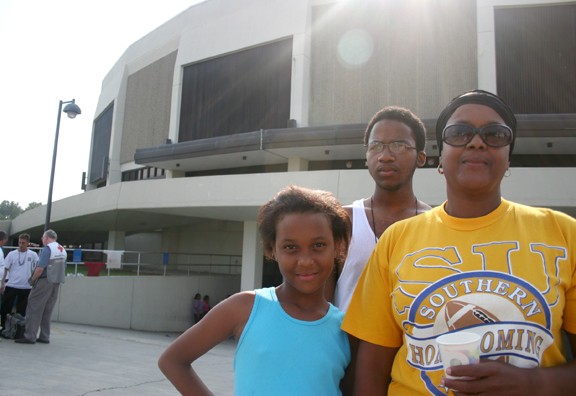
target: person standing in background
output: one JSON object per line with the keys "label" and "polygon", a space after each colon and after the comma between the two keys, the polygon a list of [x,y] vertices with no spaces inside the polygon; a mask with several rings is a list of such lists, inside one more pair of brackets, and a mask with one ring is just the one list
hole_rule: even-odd
{"label": "person standing in background", "polygon": [[203,314],[203,303],[202,298],[200,293],[196,293],[193,300],[193,304],[192,308],[193,314],[193,319],[194,323],[196,323],[202,318]]}
{"label": "person standing in background", "polygon": [[371,197],[355,201],[352,205],[344,207],[352,220],[352,237],[346,261],[340,265],[327,283],[326,296],[329,301],[333,301],[338,308],[345,312],[361,273],[373,250],[380,235],[394,222],[411,217],[429,210],[430,206],[418,200],[413,191],[413,176],[417,168],[422,167],[426,160],[425,146],[426,132],[424,124],[414,113],[404,107],[390,106],[382,109],[375,114],[367,125],[364,136],[364,144],[367,149],[366,158],[369,173],[374,181],[374,191]]}
{"label": "person standing in background", "polygon": [[5,259],[5,267],[0,285],[0,293],[3,294],[3,304],[0,312],[1,324],[4,328],[7,314],[11,312],[16,301],[16,312],[25,317],[28,298],[31,288],[29,280],[37,264],[39,258],[37,254],[28,248],[30,241],[30,234],[24,233],[19,235],[18,243],[19,248],[10,252]]}
{"label": "person standing in background", "polygon": [[4,266],[4,262],[5,258],[3,250],[3,247],[7,241],[8,237],[7,233],[3,231],[0,231],[0,270],[2,270],[3,272]]}
{"label": "person standing in background", "polygon": [[[1,277],[4,272],[4,263],[5,259],[3,249],[3,247],[7,241],[8,237],[7,233],[3,231],[0,231],[0,275]],[[2,309],[3,296],[4,295],[0,294],[0,309]]]}
{"label": "person standing in background", "polygon": [[202,317],[204,317],[210,310],[212,308],[210,304],[210,299],[208,295],[204,295],[202,302]]}
{"label": "person standing in background", "polygon": [[[37,341],[46,344],[50,342],[50,325],[52,312],[57,300],[60,284],[64,282],[65,276],[67,253],[65,249],[57,242],[57,233],[50,229],[45,231],[42,237],[42,242],[44,246],[40,254],[38,264],[30,280],[32,287],[28,300],[25,332],[23,337],[15,340],[16,343],[27,344],[33,344]],[[40,329],[40,334],[37,339],[38,329]]]}

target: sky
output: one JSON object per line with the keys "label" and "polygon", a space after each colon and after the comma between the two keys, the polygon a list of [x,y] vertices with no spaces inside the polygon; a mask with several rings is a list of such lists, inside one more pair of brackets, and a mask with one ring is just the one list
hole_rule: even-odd
{"label": "sky", "polygon": [[2,173],[0,187],[0,202],[5,200],[17,202],[24,210],[32,201],[46,204],[47,200],[59,102],[75,99],[83,113],[71,120],[63,112],[60,123],[57,159],[53,189],[53,201],[81,193],[82,172],[87,172],[92,126],[103,79],[116,62],[130,45],[165,22],[202,0],[79,0],[0,0],[0,157]]}

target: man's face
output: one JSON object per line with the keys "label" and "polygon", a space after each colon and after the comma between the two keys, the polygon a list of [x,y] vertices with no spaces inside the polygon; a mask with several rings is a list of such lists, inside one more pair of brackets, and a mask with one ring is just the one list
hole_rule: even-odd
{"label": "man's face", "polygon": [[369,171],[376,184],[384,190],[395,191],[408,183],[411,183],[415,169],[423,165],[425,160],[425,152],[418,152],[415,148],[416,144],[414,135],[411,129],[405,124],[401,122],[393,120],[381,120],[374,125],[371,131],[368,143],[369,147],[371,142],[377,141],[387,145],[394,142],[402,143],[410,147],[402,152],[394,153],[387,146],[383,151],[376,153],[368,149],[366,156]]}
{"label": "man's face", "polygon": [[23,252],[27,251],[29,243],[29,241],[21,238],[21,239],[18,240],[19,251]]}

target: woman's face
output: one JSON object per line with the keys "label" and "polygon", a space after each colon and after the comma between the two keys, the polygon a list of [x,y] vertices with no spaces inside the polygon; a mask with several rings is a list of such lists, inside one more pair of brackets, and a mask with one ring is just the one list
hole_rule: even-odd
{"label": "woman's face", "polygon": [[[446,179],[449,194],[460,192],[470,195],[484,195],[496,194],[500,197],[500,183],[509,165],[509,145],[502,147],[491,147],[485,144],[477,133],[469,143],[461,147],[455,147],[444,143],[441,161]],[[467,124],[477,129],[492,124],[505,124],[502,118],[496,111],[489,107],[477,104],[467,104],[458,108],[452,115],[446,125],[457,124]]]}

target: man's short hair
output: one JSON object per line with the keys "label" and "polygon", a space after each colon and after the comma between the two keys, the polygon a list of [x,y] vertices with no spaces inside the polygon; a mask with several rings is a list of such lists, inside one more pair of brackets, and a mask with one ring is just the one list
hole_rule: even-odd
{"label": "man's short hair", "polygon": [[415,138],[416,148],[419,152],[425,149],[426,139],[426,129],[421,119],[408,109],[397,106],[387,106],[377,112],[369,122],[364,135],[364,144],[367,145],[372,129],[377,122],[384,120],[388,120],[397,121],[406,125],[411,129]]}
{"label": "man's short hair", "polygon": [[47,237],[51,239],[57,240],[57,234],[54,230],[50,229],[44,232],[43,236]]}
{"label": "man's short hair", "polygon": [[2,231],[0,231],[0,241],[2,241],[8,239],[8,234],[6,232]]}
{"label": "man's short hair", "polygon": [[27,233],[23,233],[18,236],[18,239],[23,239],[29,242],[30,242],[30,235]]}

